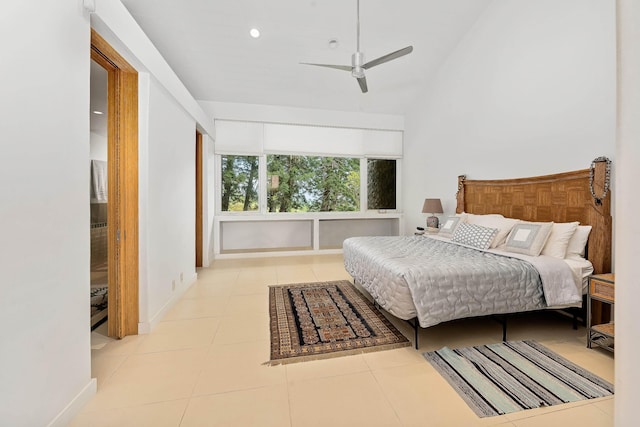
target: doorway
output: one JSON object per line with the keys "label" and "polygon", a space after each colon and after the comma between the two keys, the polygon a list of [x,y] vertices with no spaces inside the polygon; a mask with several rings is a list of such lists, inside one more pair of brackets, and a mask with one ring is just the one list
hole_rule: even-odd
{"label": "doorway", "polygon": [[201,133],[196,130],[195,159],[196,180],[195,184],[196,192],[195,197],[196,201],[195,234],[195,259],[196,267],[203,267],[203,163],[203,138]]}
{"label": "doorway", "polygon": [[107,133],[106,198],[108,202],[106,208],[107,223],[106,228],[108,301],[107,314],[108,336],[115,338],[122,338],[127,335],[137,334],[139,317],[138,279],[139,273],[138,250],[138,75],[136,70],[92,28],[91,35],[91,60],[107,72]]}
{"label": "doorway", "polygon": [[[107,185],[108,155],[108,128],[107,124],[108,72],[92,59],[90,67],[90,150],[90,261],[90,306],[91,312],[90,323],[92,331],[101,326],[107,320],[108,306],[108,214],[108,189]],[[100,333],[106,335],[106,331]]]}

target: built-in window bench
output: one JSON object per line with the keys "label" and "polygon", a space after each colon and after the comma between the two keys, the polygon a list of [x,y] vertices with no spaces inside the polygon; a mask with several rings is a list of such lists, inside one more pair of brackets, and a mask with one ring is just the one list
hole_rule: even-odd
{"label": "built-in window bench", "polygon": [[289,214],[223,215],[214,218],[213,236],[215,258],[230,258],[254,256],[293,255],[327,253],[341,253],[343,239],[356,236],[381,235],[399,235],[402,225],[402,213],[375,213],[349,214],[345,213]]}

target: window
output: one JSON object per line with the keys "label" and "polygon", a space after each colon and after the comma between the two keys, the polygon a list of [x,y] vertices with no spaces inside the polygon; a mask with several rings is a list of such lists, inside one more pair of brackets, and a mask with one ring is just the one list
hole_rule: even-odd
{"label": "window", "polygon": [[367,159],[367,207],[372,210],[387,209],[396,209],[396,160],[378,159]]}
{"label": "window", "polygon": [[335,211],[339,212],[360,211],[360,160],[356,158],[309,156],[277,155],[267,155],[267,212],[324,212]]}
{"label": "window", "polygon": [[403,132],[399,130],[371,129],[302,124],[268,123],[249,121],[216,119],[216,135],[215,148],[217,177],[216,182],[217,205],[216,212],[291,213],[359,212],[397,210],[401,195],[396,189],[401,183]]}
{"label": "window", "polygon": [[221,208],[222,211],[259,211],[258,197],[259,193],[259,165],[258,156],[221,155],[221,185],[222,189]]}

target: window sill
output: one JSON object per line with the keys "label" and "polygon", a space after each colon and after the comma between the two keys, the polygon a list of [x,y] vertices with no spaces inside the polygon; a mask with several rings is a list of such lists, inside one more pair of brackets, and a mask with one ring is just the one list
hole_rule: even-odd
{"label": "window sill", "polygon": [[382,236],[399,235],[402,228],[403,214],[395,212],[382,214],[375,211],[371,212],[345,213],[281,213],[242,215],[221,215],[214,217],[213,233],[214,237],[214,257],[233,255],[234,257],[247,256],[272,256],[276,253],[281,254],[296,254],[341,253],[343,240],[350,237],[375,235]]}

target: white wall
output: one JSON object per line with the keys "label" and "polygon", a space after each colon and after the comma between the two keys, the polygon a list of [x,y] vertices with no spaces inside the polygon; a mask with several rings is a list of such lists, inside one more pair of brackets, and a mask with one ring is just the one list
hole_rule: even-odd
{"label": "white wall", "polygon": [[543,0],[526,2],[505,0],[495,0],[461,41],[440,70],[437,77],[406,116],[403,200],[407,232],[425,223],[425,216],[419,212],[426,197],[441,197],[446,212],[454,212],[458,175],[466,174],[469,179],[484,179],[531,176],[587,168],[595,157],[603,155],[614,158],[615,130],[615,0]]}
{"label": "white wall", "polygon": [[93,0],[95,11],[91,18],[91,26],[97,31],[122,55],[139,71],[145,71],[154,76],[171,96],[176,99],[184,110],[197,121],[203,133],[214,134],[213,121],[209,119],[193,97],[171,68],[122,3],[118,0]]}
{"label": "white wall", "polygon": [[203,180],[202,184],[203,200],[203,267],[208,267],[214,258],[214,235],[213,231],[214,223],[213,218],[215,210],[215,163],[214,140],[207,135],[203,135],[202,150],[202,156],[203,160],[202,171]]}
{"label": "white wall", "polygon": [[[90,23],[81,1],[56,2],[37,0],[29,2],[11,2],[3,6],[0,16],[0,48],[5,66],[0,84],[0,231],[3,243],[0,247],[0,321],[5,327],[0,348],[0,424],[15,426],[64,426],[95,393],[96,383],[91,377],[89,310],[90,257],[89,236],[89,187],[90,131],[89,127]],[[140,278],[141,322],[149,324],[195,279],[195,164],[194,159],[196,116],[201,129],[212,132],[213,124],[190,96],[119,2],[98,0],[93,20],[104,37],[140,71]],[[177,286],[175,293],[170,289],[173,278]]]}
{"label": "white wall", "polygon": [[[148,280],[146,284],[148,295],[146,319],[141,318],[141,322],[157,322],[164,313],[162,309],[177,295],[195,281],[195,122],[152,77],[150,84],[148,120],[148,176],[147,181],[146,244]],[[177,284],[174,291],[172,284],[173,280]]]}
{"label": "white wall", "polygon": [[[197,126],[207,141],[214,128],[213,120],[207,116],[169,66],[120,1],[106,0],[96,0],[95,12],[91,17],[91,25],[109,43],[139,72],[139,259],[139,333],[149,332],[171,306],[196,278],[195,270],[195,131]],[[204,229],[206,237],[210,232]],[[209,203],[205,196],[204,203]]]}
{"label": "white wall", "polygon": [[619,427],[636,426],[638,415],[638,396],[640,396],[640,367],[637,362],[637,356],[640,351],[640,325],[637,314],[640,297],[636,266],[640,257],[640,223],[634,219],[640,207],[640,200],[637,187],[640,176],[640,119],[640,46],[637,42],[640,38],[640,10],[636,0],[618,0],[619,64],[619,101],[618,138],[616,147],[617,171],[615,186],[617,193],[615,232],[617,236],[615,247],[616,251],[615,269],[616,273],[616,334],[615,377],[616,392],[615,403],[615,425]]}
{"label": "white wall", "polygon": [[[0,15],[0,46],[3,68],[0,84],[0,244],[0,323],[4,326],[0,347],[0,424],[8,426],[46,426],[69,405],[76,408],[95,393],[95,382],[91,380],[89,313],[89,266],[90,260],[89,231],[89,19],[83,13],[78,1],[53,2],[45,0],[26,2],[4,2]],[[66,424],[63,416],[56,421]]]}

